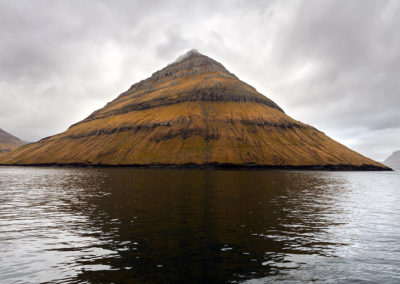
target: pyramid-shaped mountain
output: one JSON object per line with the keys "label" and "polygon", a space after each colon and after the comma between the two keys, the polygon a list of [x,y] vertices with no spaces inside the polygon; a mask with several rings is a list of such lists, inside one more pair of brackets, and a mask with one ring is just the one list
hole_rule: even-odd
{"label": "pyramid-shaped mountain", "polygon": [[387,169],[382,165],[351,150],[328,137],[313,127],[295,120],[290,117],[274,102],[258,92],[251,86],[241,81],[221,64],[195,50],[191,50],[163,69],[154,73],[151,77],[135,84],[104,107],[92,113],[89,117],[71,126],[67,131],[25,146],[10,153],[0,162],[10,164],[80,164],[84,165],[199,166],[231,166],[329,168],[344,169]]}
{"label": "pyramid-shaped mountain", "polygon": [[9,152],[25,144],[25,143],[18,138],[9,133],[5,131],[0,128],[0,153]]}

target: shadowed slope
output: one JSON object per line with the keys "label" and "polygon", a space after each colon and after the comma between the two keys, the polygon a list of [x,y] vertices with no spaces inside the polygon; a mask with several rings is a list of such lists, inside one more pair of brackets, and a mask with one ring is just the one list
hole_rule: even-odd
{"label": "shadowed slope", "polygon": [[384,169],[384,166],[355,152],[336,142],[313,127],[295,120],[286,115],[280,107],[226,70],[224,66],[214,60],[195,51],[190,51],[175,62],[155,73],[149,78],[133,85],[130,89],[82,121],[73,125],[65,132],[28,145],[9,154],[3,159],[3,163],[16,164],[52,164],[123,165],[217,165],[228,164],[232,165],[277,166],[324,166],[328,165]]}

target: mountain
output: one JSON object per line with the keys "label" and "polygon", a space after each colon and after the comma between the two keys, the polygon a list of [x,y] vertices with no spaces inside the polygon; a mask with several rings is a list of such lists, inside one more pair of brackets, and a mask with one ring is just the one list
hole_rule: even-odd
{"label": "mountain", "polygon": [[251,86],[240,80],[220,63],[194,50],[191,50],[163,69],[154,73],[151,77],[135,84],[101,109],[95,111],[85,119],[73,125],[63,133],[43,139],[38,142],[27,145],[8,154],[1,162],[9,164],[43,164],[122,165],[163,166],[167,165],[182,166],[237,166],[352,169],[388,169],[382,165],[351,150],[328,137],[322,132],[309,125],[297,121],[287,115],[278,105]]}
{"label": "mountain", "polygon": [[396,151],[385,160],[384,163],[387,166],[396,169],[400,169],[400,150],[398,151]]}
{"label": "mountain", "polygon": [[0,153],[8,152],[13,150],[25,144],[25,143],[18,138],[12,135],[1,129],[0,130]]}

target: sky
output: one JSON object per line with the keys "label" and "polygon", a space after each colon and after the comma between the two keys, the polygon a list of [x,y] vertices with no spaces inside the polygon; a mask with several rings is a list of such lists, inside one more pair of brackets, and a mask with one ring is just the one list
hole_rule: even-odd
{"label": "sky", "polygon": [[222,63],[227,69],[277,103],[291,117],[314,126],[332,138],[369,157],[381,161],[400,148],[400,1],[371,0],[225,1],[210,0],[194,1],[110,1],[104,0],[92,1],[22,0],[10,1],[0,0],[0,127],[22,139],[31,142],[65,131],[70,125],[83,119],[115,98],[135,83],[146,78],[192,48]]}

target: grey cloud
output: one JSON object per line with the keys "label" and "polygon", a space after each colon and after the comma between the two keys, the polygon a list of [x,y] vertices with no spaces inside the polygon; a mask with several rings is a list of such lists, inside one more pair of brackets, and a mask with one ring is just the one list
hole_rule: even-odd
{"label": "grey cloud", "polygon": [[178,52],[186,49],[190,49],[190,45],[188,41],[183,37],[180,31],[177,27],[174,27],[167,31],[166,36],[166,40],[157,46],[156,49],[157,55],[162,59],[167,60],[176,57],[177,54],[179,54]]}
{"label": "grey cloud", "polygon": [[[396,79],[396,75],[400,68],[400,64],[392,64],[400,60],[400,54],[392,51],[399,47],[400,39],[396,26],[393,21],[397,21],[394,16],[400,9],[399,2],[377,1],[308,1],[296,8],[295,15],[297,21],[293,21],[287,26],[284,34],[277,42],[274,54],[277,58],[277,66],[283,66],[282,73],[287,73],[289,77],[308,64],[311,68],[310,72],[296,83],[299,90],[289,88],[287,91],[293,93],[287,95],[289,108],[293,104],[310,103],[322,108],[324,104],[332,104],[336,107],[332,111],[350,118],[367,114],[374,116],[375,112],[388,112],[387,105],[400,105],[400,98],[397,94],[400,86]],[[354,119],[354,123],[359,121],[374,128],[376,124],[382,127],[385,123],[373,121]],[[349,107],[352,111],[342,111]],[[386,119],[377,115],[378,119]],[[392,20],[386,18],[391,15]]]}

